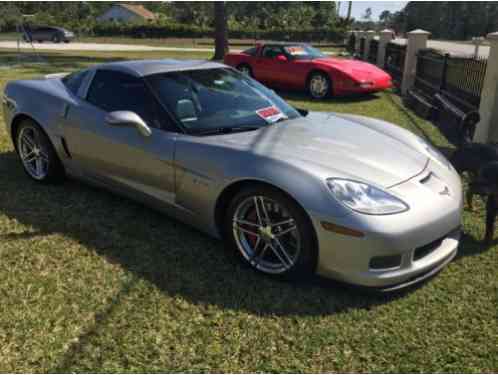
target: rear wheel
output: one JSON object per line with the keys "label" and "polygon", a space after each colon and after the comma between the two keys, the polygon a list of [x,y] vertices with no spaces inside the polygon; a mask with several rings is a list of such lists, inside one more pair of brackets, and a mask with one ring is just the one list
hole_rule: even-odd
{"label": "rear wheel", "polygon": [[329,77],[325,73],[321,72],[312,73],[308,80],[307,86],[310,96],[315,99],[323,99],[330,95],[331,91],[331,82]]}
{"label": "rear wheel", "polygon": [[250,77],[253,77],[252,71],[251,67],[247,64],[239,64],[241,65],[237,66],[237,69],[244,74],[245,74]]}
{"label": "rear wheel", "polygon": [[16,148],[24,169],[28,176],[39,182],[47,183],[60,181],[64,175],[64,170],[60,161],[50,141],[38,124],[30,120],[24,120],[20,125],[16,135]]}
{"label": "rear wheel", "polygon": [[224,228],[226,241],[234,249],[242,261],[264,274],[277,276],[289,279],[294,279],[309,276],[314,272],[317,260],[317,252],[316,243],[312,226],[303,210],[291,199],[277,190],[264,186],[257,186],[242,190],[234,197],[227,211]]}

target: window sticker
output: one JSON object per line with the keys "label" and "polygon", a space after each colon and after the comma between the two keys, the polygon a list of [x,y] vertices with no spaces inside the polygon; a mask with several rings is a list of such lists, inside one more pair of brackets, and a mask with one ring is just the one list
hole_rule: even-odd
{"label": "window sticker", "polygon": [[307,54],[304,48],[299,46],[294,46],[296,47],[285,47],[285,49],[289,54],[293,56],[300,55],[305,55]]}
{"label": "window sticker", "polygon": [[273,123],[286,116],[275,106],[270,106],[257,110],[256,112],[258,116],[259,116],[269,123]]}

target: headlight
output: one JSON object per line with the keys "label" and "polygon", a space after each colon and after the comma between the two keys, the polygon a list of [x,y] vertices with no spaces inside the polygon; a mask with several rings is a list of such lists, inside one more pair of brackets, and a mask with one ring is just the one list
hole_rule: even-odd
{"label": "headlight", "polygon": [[361,213],[373,215],[383,215],[400,213],[409,210],[408,205],[396,197],[382,190],[365,183],[345,179],[331,178],[326,180],[328,187],[337,200],[353,210]]}

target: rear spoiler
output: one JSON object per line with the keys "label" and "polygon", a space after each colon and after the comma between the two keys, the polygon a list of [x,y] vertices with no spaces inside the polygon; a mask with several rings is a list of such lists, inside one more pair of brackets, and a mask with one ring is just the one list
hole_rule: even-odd
{"label": "rear spoiler", "polygon": [[60,73],[56,73],[48,74],[43,77],[46,79],[51,79],[62,78],[70,74],[71,73],[66,72],[62,72]]}

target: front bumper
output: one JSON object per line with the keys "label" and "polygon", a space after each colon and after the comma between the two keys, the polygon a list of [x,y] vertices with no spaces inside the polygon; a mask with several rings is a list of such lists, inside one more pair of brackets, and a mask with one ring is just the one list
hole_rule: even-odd
{"label": "front bumper", "polygon": [[334,86],[334,95],[362,94],[366,94],[371,93],[382,91],[389,89],[393,87],[392,79],[389,77],[377,79],[372,81],[371,84],[367,85],[366,84],[362,86],[359,84],[354,86],[350,85],[341,86],[339,85]]}
{"label": "front bumper", "polygon": [[[441,195],[441,186],[427,183],[427,170],[410,180],[389,189],[405,199],[411,208],[402,214],[378,216],[364,215],[355,213],[341,218],[335,218],[312,215],[312,219],[317,235],[319,246],[318,274],[352,284],[386,290],[392,290],[411,285],[431,276],[448,264],[456,255],[460,237],[461,214],[463,202],[462,189],[459,177],[454,171],[445,171],[433,163],[427,167],[440,175],[444,175],[444,180],[452,195]],[[329,222],[362,232],[364,237],[354,237],[333,232],[324,228],[322,222]],[[375,261],[387,259],[386,265]]]}

